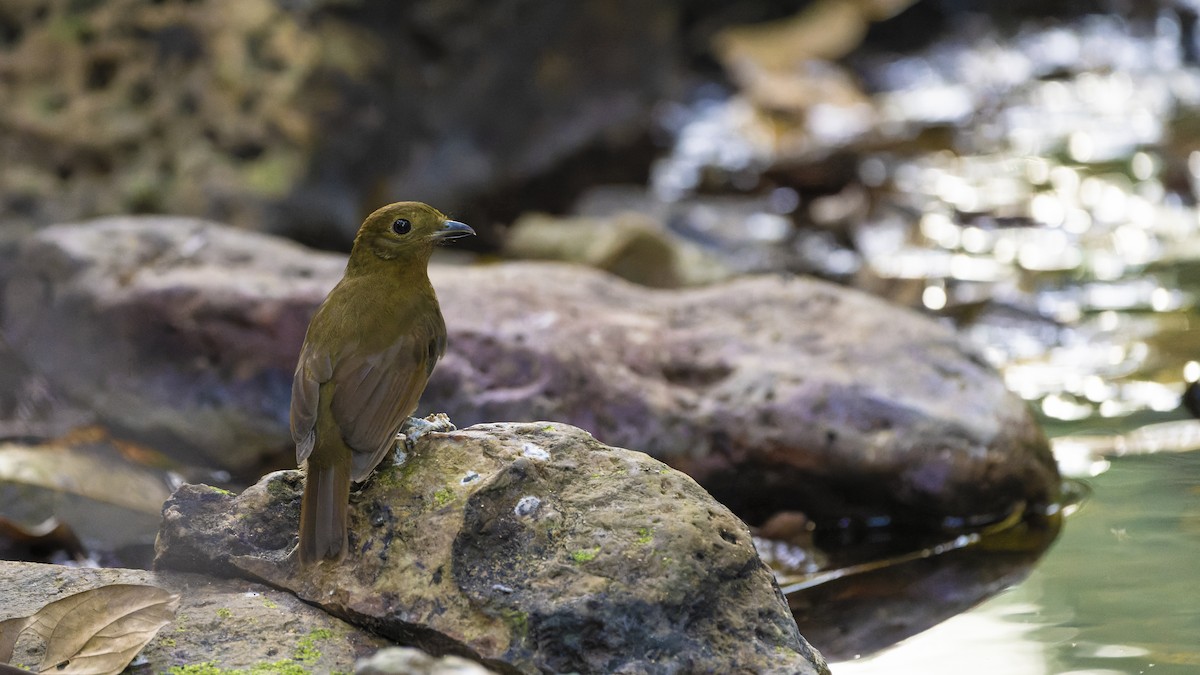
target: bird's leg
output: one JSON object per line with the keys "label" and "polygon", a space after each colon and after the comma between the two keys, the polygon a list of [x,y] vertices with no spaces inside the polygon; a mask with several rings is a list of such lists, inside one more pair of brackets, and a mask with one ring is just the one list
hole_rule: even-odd
{"label": "bird's leg", "polygon": [[399,438],[405,450],[411,451],[420,437],[431,432],[449,432],[457,429],[445,413],[434,413],[423,419],[409,416],[402,426],[399,433]]}

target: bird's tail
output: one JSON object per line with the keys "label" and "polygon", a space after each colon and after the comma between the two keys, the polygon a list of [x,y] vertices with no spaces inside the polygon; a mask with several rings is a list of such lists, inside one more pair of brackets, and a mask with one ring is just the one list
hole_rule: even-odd
{"label": "bird's tail", "polygon": [[310,459],[307,470],[301,510],[298,550],[301,562],[306,564],[323,559],[341,559],[345,554],[347,546],[347,517],[350,482],[350,462],[336,462],[326,466],[314,465]]}

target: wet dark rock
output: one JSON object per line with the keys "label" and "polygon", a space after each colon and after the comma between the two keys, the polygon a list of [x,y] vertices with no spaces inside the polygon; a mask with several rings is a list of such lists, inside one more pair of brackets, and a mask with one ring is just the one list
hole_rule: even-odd
{"label": "wet dark rock", "polygon": [[825,673],[824,662],[799,634],[771,573],[756,553],[747,527],[688,477],[643,454],[604,446],[579,428],[540,421],[533,424],[493,424],[422,436],[401,464],[386,463],[350,500],[350,553],[345,561],[298,569],[289,552],[293,550],[302,482],[300,471],[276,472],[236,497],[204,486],[183,486],[166,505],[157,548],[159,569],[208,570],[257,578],[388,637],[436,653],[462,654],[503,672],[697,672]]}
{"label": "wet dark rock", "polygon": [[1184,408],[1194,417],[1200,418],[1200,385],[1196,382],[1190,382],[1186,387],[1181,398],[1182,407]]}
{"label": "wet dark rock", "polygon": [[[76,568],[53,565],[0,561],[0,620],[31,615],[50,602],[74,593],[112,584],[139,584],[156,586],[182,596],[174,621],[163,627],[139,655],[148,665],[146,672],[164,673],[176,666],[194,666],[207,663],[226,672],[236,670],[260,672],[348,672],[356,660],[393,644],[302,602],[292,594],[247,581],[219,579],[203,575],[165,571],[155,572],[115,568]],[[23,654],[18,650],[12,663],[38,663],[42,654]]]}

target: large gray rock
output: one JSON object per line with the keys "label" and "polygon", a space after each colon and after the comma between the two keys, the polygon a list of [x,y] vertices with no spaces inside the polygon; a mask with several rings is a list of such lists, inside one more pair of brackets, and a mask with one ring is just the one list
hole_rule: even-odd
{"label": "large gray rock", "polygon": [[489,420],[557,419],[594,431],[604,442],[641,449],[688,473],[745,519],[755,524],[778,510],[802,511],[820,523],[847,517],[888,518],[903,525],[922,527],[999,519],[1021,505],[1046,505],[1058,497],[1059,477],[1046,440],[1024,402],[1009,391],[978,351],[943,324],[856,291],[805,278],[755,277],[683,292],[647,290],[591,270],[546,263],[433,270],[450,330],[449,352],[434,374],[422,402],[423,409],[447,411],[460,425]]}
{"label": "large gray rock", "polygon": [[155,566],[247,576],[285,588],[339,616],[397,640],[438,653],[458,653],[505,672],[656,673],[694,672],[827,673],[823,660],[800,635],[771,572],[757,554],[746,526],[688,477],[643,454],[604,446],[579,428],[542,421],[534,424],[494,424],[422,436],[401,464],[385,463],[350,500],[350,552],[344,562],[297,567],[293,551],[302,483],[300,471],[274,472],[238,496],[203,486],[184,486],[166,503]]}
{"label": "large gray rock", "polygon": [[[938,322],[851,290],[803,278],[755,277],[684,291],[652,291],[592,270],[551,264],[519,263],[468,268],[434,266],[431,272],[450,330],[448,354],[435,371],[420,410],[448,412],[460,425],[497,420],[555,419],[582,427],[609,443],[644,450],[686,471],[742,517],[756,524],[775,511],[803,511],[819,523],[846,518],[883,518],[923,528],[993,521],[1023,504],[1032,508],[1056,499],[1059,479],[1048,446],[1031,414],[971,345]],[[343,270],[344,257],[305,250],[285,241],[188,219],[122,218],[45,229],[27,241],[0,269],[7,269],[0,326],[15,352],[56,386],[101,414],[106,422],[167,450],[188,450],[230,468],[245,468],[292,451],[286,421],[291,375],[309,315]]]}
{"label": "large gray rock", "polygon": [[[136,584],[156,586],[182,596],[174,620],[162,628],[139,655],[148,665],[146,672],[165,673],[174,667],[193,666],[206,663],[223,672],[349,672],[357,660],[393,644],[388,641],[310,606],[289,593],[242,580],[224,580],[196,574],[111,568],[91,569],[0,560],[0,620],[31,615],[46,604],[75,593],[113,584]],[[20,642],[12,663],[37,664],[42,654],[22,653]]]}
{"label": "large gray rock", "polygon": [[343,271],[344,257],[318,254],[284,240],[191,218],[107,218],[87,225],[48,227],[26,241],[2,266],[8,276],[0,302],[0,328],[15,353],[55,387],[123,433],[197,463],[210,462],[238,471],[288,450],[287,407],[297,355],[312,312]]}

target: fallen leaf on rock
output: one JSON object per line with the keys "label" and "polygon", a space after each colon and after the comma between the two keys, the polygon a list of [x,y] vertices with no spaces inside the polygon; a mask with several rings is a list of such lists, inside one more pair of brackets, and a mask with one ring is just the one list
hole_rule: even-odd
{"label": "fallen leaf on rock", "polygon": [[53,672],[70,675],[107,675],[121,672],[164,625],[173,620],[181,597],[152,585],[114,584],[88,590],[59,599],[43,607],[31,616],[0,622],[0,657],[9,661],[19,636],[29,631],[47,642],[39,673]]}
{"label": "fallen leaf on rock", "polygon": [[32,617],[18,617],[0,621],[0,661],[7,662],[11,660],[18,637],[22,633],[32,620]]}

